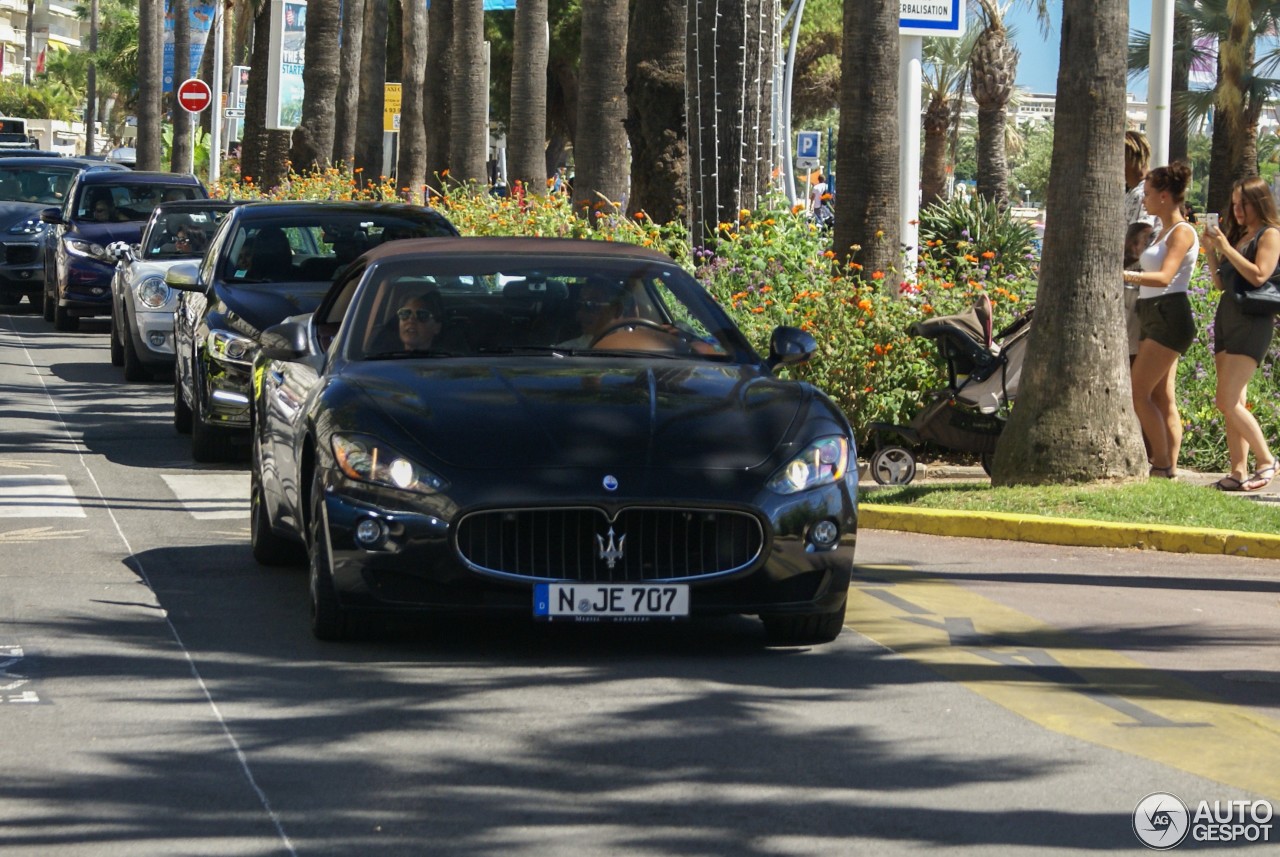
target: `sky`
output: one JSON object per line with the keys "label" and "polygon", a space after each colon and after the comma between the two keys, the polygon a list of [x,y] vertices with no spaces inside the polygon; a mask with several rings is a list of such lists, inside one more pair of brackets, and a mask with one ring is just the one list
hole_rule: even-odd
{"label": "sky", "polygon": [[[1016,83],[1038,93],[1053,93],[1056,88],[1060,36],[1061,3],[1055,2],[1048,3],[1052,25],[1048,38],[1042,36],[1034,12],[1026,8],[1034,4],[1018,1],[1006,17],[1006,25],[1015,29],[1015,41],[1021,54]],[[1130,31],[1137,30],[1148,33],[1151,28],[1151,0],[1130,0]],[[1145,99],[1147,86],[1146,75],[1128,79],[1127,90],[1140,99]]]}

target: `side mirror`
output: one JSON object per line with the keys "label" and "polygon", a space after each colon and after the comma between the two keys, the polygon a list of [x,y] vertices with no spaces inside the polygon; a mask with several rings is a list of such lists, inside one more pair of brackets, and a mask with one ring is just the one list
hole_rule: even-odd
{"label": "side mirror", "polygon": [[179,263],[170,267],[165,274],[165,281],[172,289],[203,294],[206,289],[199,284],[198,274],[199,266],[192,263]]}
{"label": "side mirror", "polygon": [[39,211],[39,220],[45,223],[57,225],[65,223],[62,218],[60,209],[56,208],[46,208]]}
{"label": "side mirror", "polygon": [[807,362],[817,350],[817,343],[812,335],[796,327],[780,326],[773,331],[770,341],[768,364],[771,370],[778,365],[798,365]]}
{"label": "side mirror", "polygon": [[305,356],[309,351],[308,322],[291,320],[276,324],[264,330],[260,336],[260,344],[259,353],[263,358],[273,360],[293,361]]}

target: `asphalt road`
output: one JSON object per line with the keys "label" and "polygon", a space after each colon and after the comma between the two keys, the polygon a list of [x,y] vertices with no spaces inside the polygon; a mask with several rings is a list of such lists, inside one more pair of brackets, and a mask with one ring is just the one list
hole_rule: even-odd
{"label": "asphalt road", "polygon": [[[1280,562],[1056,547],[863,531],[847,630],[835,644],[811,649],[768,649],[754,619],[611,628],[463,621],[391,626],[379,640],[323,645],[308,634],[303,571],[257,567],[248,551],[247,470],[242,466],[197,467],[170,422],[170,384],[127,385],[108,359],[103,323],[62,335],[34,315],[0,315],[0,850],[6,855],[706,855],[1146,853],[1132,830],[1134,807],[1148,793],[1166,790],[1185,801],[1280,798]],[[1275,842],[1240,850],[1275,854]]]}

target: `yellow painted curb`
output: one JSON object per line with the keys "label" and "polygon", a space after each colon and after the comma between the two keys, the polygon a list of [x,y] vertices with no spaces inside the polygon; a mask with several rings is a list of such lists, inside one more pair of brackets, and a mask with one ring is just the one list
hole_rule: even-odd
{"label": "yellow painted curb", "polygon": [[935,535],[1021,541],[1075,546],[1139,548],[1184,553],[1215,554],[1280,559],[1280,535],[1244,533],[1209,528],[1175,527],[1107,522],[992,512],[965,512],[908,508],[862,503],[859,507],[859,526],[873,529],[885,529]]}

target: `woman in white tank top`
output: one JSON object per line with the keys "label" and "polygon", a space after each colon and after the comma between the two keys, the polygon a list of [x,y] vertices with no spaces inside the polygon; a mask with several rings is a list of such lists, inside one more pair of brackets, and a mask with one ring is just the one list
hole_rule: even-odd
{"label": "woman in white tank top", "polygon": [[1124,282],[1141,287],[1136,307],[1141,328],[1138,352],[1132,364],[1132,390],[1134,406],[1151,454],[1150,476],[1175,478],[1182,436],[1182,421],[1176,404],[1175,385],[1177,362],[1196,338],[1196,328],[1187,290],[1199,256],[1198,233],[1182,214],[1182,206],[1191,176],[1189,167],[1182,162],[1153,170],[1146,176],[1144,201],[1147,211],[1159,218],[1164,227],[1140,258],[1141,271],[1124,271]]}

